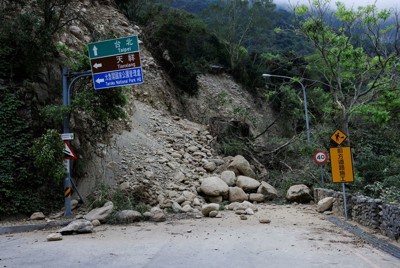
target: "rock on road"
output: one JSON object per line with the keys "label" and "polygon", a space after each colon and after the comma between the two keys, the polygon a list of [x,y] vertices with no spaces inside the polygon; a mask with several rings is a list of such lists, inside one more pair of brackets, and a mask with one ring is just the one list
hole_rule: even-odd
{"label": "rock on road", "polygon": [[[161,223],[143,222],[127,225],[103,225],[96,227],[95,232],[90,234],[64,236],[62,241],[48,242],[45,237],[58,230],[56,229],[6,235],[0,235],[0,267],[127,267],[146,267],[150,268],[167,267],[182,268],[211,267],[255,267],[342,267],[383,268],[400,267],[399,260],[364,243],[358,238],[342,230],[324,219],[324,215],[315,212],[315,205],[258,205],[260,210],[246,220],[241,220],[240,216],[231,211],[221,211],[222,218],[172,219]],[[266,224],[260,223],[260,219],[270,219],[272,223]]]}

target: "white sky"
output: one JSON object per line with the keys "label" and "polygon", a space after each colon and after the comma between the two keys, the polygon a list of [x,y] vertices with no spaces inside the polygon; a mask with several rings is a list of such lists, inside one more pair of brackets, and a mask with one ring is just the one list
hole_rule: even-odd
{"label": "white sky", "polygon": [[[391,8],[396,9],[400,12],[400,0],[348,0],[331,0],[331,3],[334,8],[337,1],[343,2],[345,3],[347,7],[351,7],[355,8],[359,6],[364,6],[376,3],[376,5],[379,9],[384,8]],[[307,0],[273,0],[274,3],[278,5],[283,5],[283,7],[287,7],[291,4],[292,5],[303,4],[307,4],[310,2]]]}

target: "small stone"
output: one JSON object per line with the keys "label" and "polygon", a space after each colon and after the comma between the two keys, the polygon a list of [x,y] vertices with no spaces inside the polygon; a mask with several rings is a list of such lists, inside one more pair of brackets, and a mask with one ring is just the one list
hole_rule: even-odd
{"label": "small stone", "polygon": [[96,219],[91,222],[94,227],[99,226],[101,225],[100,221]]}
{"label": "small stone", "polygon": [[240,218],[242,220],[247,220],[247,216],[243,215],[241,215]]}
{"label": "small stone", "polygon": [[52,233],[47,236],[47,241],[59,241],[63,239],[63,237],[61,233]]}
{"label": "small stone", "polygon": [[259,219],[259,222],[263,224],[267,224],[271,223],[271,220],[269,219]]}

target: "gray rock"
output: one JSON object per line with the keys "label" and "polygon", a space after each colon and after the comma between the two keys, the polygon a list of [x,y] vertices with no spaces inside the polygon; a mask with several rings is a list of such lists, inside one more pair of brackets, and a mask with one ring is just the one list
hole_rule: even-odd
{"label": "gray rock", "polygon": [[257,191],[257,193],[263,194],[264,195],[264,199],[268,201],[269,200],[273,200],[279,196],[278,191],[272,186],[266,182],[264,181],[262,181],[260,186],[259,187]]}
{"label": "gray rock", "polygon": [[263,194],[255,193],[251,193],[249,196],[249,201],[252,202],[256,202],[261,203],[265,201],[265,196]]}
{"label": "gray rock", "polygon": [[45,219],[45,215],[41,212],[37,212],[33,213],[30,217],[31,220],[41,220]]}
{"label": "gray rock", "polygon": [[215,203],[209,203],[211,204],[207,204],[203,205],[201,211],[204,216],[208,217],[211,211],[219,211],[220,205]]}
{"label": "gray rock", "polygon": [[51,233],[53,234],[49,234],[47,237],[47,241],[59,241],[63,239],[63,237],[61,233]]}
{"label": "gray rock", "polygon": [[249,163],[243,156],[239,155],[238,155],[236,156],[235,156],[230,164],[229,163],[228,169],[234,171],[236,175],[242,175],[247,176],[252,178],[256,178],[256,174],[255,173],[252,169]]}
{"label": "gray rock", "polygon": [[236,180],[236,175],[233,171],[229,170],[228,170],[221,172],[221,179],[229,186],[235,186]]}
{"label": "gray rock", "polygon": [[246,176],[239,176],[237,177],[236,186],[237,186],[241,188],[245,191],[255,191],[260,186],[260,182],[250,177]]}
{"label": "gray rock", "polygon": [[225,196],[228,194],[229,188],[227,184],[222,180],[218,177],[208,177],[203,180],[200,187],[201,192],[208,196]]}
{"label": "gray rock", "polygon": [[123,223],[130,223],[140,221],[142,218],[142,216],[140,212],[132,210],[123,210],[119,212],[118,212],[116,216],[118,222]]}
{"label": "gray rock", "polygon": [[93,226],[91,222],[87,220],[81,219],[79,220],[77,220],[73,221],[65,227],[59,230],[59,234],[60,233],[63,235],[67,235],[75,233],[81,234],[82,233],[91,233],[93,230]]}
{"label": "gray rock", "polygon": [[289,188],[287,192],[286,198],[288,201],[302,203],[307,203],[311,201],[312,200],[311,191],[306,185],[302,184],[298,185],[294,185]]}
{"label": "gray rock", "polygon": [[248,200],[248,196],[244,191],[242,188],[238,187],[229,187],[229,202],[242,202]]}
{"label": "gray rock", "polygon": [[321,213],[331,209],[333,205],[334,201],[334,198],[332,197],[327,197],[320,200],[317,205],[317,211]]}
{"label": "gray rock", "polygon": [[206,171],[211,173],[212,172],[216,169],[217,166],[216,165],[214,162],[208,162],[203,165],[205,166],[203,166]]}
{"label": "gray rock", "polygon": [[215,197],[208,197],[209,202],[212,203],[221,203],[223,201],[223,197],[222,196],[219,196]]}
{"label": "gray rock", "polygon": [[99,208],[96,208],[92,210],[86,215],[85,214],[84,219],[91,221],[96,220],[96,219],[100,221],[102,223],[106,222],[107,217],[112,213],[114,207],[112,202],[110,201],[106,203],[105,203],[103,207]]}

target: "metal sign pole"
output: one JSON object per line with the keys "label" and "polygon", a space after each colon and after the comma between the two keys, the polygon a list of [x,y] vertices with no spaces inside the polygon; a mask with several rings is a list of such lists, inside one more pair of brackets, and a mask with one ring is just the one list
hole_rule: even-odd
{"label": "metal sign pole", "polygon": [[[86,71],[74,73],[69,73],[68,67],[63,67],[63,105],[66,107],[71,104],[70,97],[70,92],[73,86],[78,79],[83,77],[92,75],[91,71]],[[72,184],[76,190],[76,186],[72,182],[70,171],[70,160],[66,158],[65,162],[66,170],[66,175],[64,183],[65,188],[64,193],[64,199],[65,207],[64,216],[71,216],[72,214],[71,202]],[[69,133],[70,112],[66,112],[63,123],[63,134]],[[72,81],[68,84],[68,78],[73,77]],[[79,196],[81,197],[79,193],[78,191]]]}
{"label": "metal sign pole", "polygon": [[320,165],[321,179],[321,185],[323,189],[324,187],[324,169],[322,165]]}
{"label": "metal sign pole", "polygon": [[344,201],[344,213],[346,222],[348,220],[347,209],[347,204],[346,195],[345,188],[345,184],[343,181],[342,184],[343,197]]}
{"label": "metal sign pole", "polygon": [[[72,214],[71,203],[71,187],[70,166],[70,160],[66,159],[68,160],[65,160],[66,172],[67,173],[65,179],[64,184],[65,188],[64,193],[64,205],[65,207],[64,216],[71,216]],[[68,80],[68,68],[64,67],[63,70],[63,105],[68,107],[69,103]],[[70,115],[68,111],[65,115],[63,123],[63,133],[69,133],[69,123]]]}

